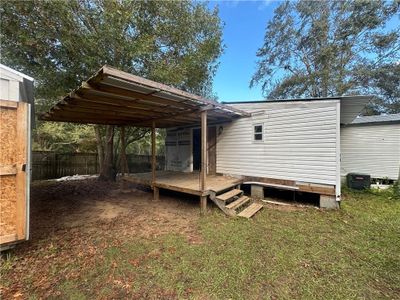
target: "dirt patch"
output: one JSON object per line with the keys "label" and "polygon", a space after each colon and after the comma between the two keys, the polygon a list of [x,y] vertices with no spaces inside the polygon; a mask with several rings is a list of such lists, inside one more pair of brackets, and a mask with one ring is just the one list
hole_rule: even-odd
{"label": "dirt patch", "polygon": [[[59,278],[66,278],[76,275],[68,273],[69,265],[77,263],[83,267],[94,262],[98,253],[111,246],[119,246],[127,240],[133,238],[151,238],[170,233],[176,233],[183,234],[190,243],[201,243],[201,239],[198,233],[197,222],[199,215],[198,199],[182,195],[178,196],[161,193],[159,201],[153,201],[151,191],[142,190],[132,186],[128,189],[120,189],[119,183],[108,183],[100,182],[94,179],[58,182],[50,181],[34,183],[31,188],[30,240],[17,245],[11,252],[16,259],[10,262],[9,271],[5,273],[7,285],[0,284],[0,296],[7,298],[19,297],[19,293],[25,295],[26,283],[22,282],[21,278],[30,278],[30,284],[37,293],[45,298],[49,296],[54,296],[52,287],[56,285]],[[50,267],[62,268],[60,274],[55,277],[48,274],[52,271]]]}
{"label": "dirt patch", "polygon": [[153,201],[151,191],[146,191],[132,186],[121,190],[119,183],[105,183],[92,179],[88,180],[57,182],[48,182],[36,183],[32,186],[31,197],[31,240],[40,239],[57,230],[76,228],[85,232],[96,230],[101,226],[113,224],[113,229],[119,231],[121,235],[152,236],[172,232],[188,233],[192,234],[194,229],[191,223],[199,218],[198,199],[183,196],[177,197],[161,194],[160,201]]}

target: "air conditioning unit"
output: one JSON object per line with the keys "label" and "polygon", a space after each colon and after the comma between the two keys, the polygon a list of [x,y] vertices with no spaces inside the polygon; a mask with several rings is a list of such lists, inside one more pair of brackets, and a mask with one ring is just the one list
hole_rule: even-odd
{"label": "air conditioning unit", "polygon": [[369,189],[371,184],[371,176],[366,174],[354,173],[348,173],[347,176],[347,185],[349,188],[358,190]]}

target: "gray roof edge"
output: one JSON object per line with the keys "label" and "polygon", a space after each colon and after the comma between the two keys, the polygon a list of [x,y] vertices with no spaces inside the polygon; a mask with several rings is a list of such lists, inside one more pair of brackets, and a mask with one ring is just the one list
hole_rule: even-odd
{"label": "gray roof edge", "polygon": [[396,123],[400,123],[400,113],[396,113],[398,114],[390,114],[367,116],[363,116],[355,118],[352,122],[351,125],[371,124],[375,124]]}
{"label": "gray roof edge", "polygon": [[373,95],[344,95],[346,96],[326,97],[315,97],[301,98],[279,99],[265,99],[261,100],[241,101],[223,101],[220,103],[230,105],[239,104],[264,103],[271,103],[288,102],[309,101],[323,101],[336,100],[357,99],[363,99],[367,98],[371,100],[375,98],[377,96]]}

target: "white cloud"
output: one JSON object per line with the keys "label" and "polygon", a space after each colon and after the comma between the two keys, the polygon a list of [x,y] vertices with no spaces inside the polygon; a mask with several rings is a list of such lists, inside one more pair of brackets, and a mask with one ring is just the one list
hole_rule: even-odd
{"label": "white cloud", "polygon": [[269,7],[274,1],[275,0],[264,0],[260,1],[257,1],[261,3],[260,4],[258,7],[259,10],[263,10]]}

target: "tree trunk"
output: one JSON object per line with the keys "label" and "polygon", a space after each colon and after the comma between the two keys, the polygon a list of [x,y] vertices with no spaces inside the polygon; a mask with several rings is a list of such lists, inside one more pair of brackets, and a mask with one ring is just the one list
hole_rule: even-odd
{"label": "tree trunk", "polygon": [[113,158],[114,146],[113,148],[114,138],[114,126],[110,125],[106,125],[106,136],[104,156],[103,164],[101,165],[100,170],[99,180],[106,181],[115,181],[116,179],[116,171],[113,164],[114,163]]}
{"label": "tree trunk", "polygon": [[129,168],[126,153],[126,148],[127,146],[126,143],[125,128],[126,127],[122,126],[120,132],[121,147],[120,154],[120,163],[121,173],[123,177],[125,173],[129,173]]}
{"label": "tree trunk", "polygon": [[104,160],[104,149],[103,138],[102,138],[99,125],[96,125],[94,128],[95,132],[97,145],[98,161],[99,170],[101,170]]}

